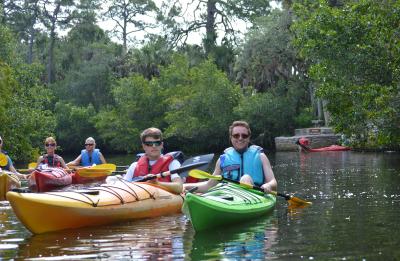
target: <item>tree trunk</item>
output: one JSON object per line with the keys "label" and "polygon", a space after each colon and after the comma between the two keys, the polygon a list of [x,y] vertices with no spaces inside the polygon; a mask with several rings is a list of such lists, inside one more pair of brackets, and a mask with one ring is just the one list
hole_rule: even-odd
{"label": "tree trunk", "polygon": [[212,51],[215,46],[217,37],[215,27],[215,18],[217,9],[216,8],[216,0],[209,0],[207,3],[207,11],[206,32],[206,37],[204,41],[204,45],[206,54],[207,55]]}
{"label": "tree trunk", "polygon": [[329,103],[325,100],[322,100],[323,110],[324,114],[325,126],[328,127],[330,122],[330,114],[328,110],[327,109],[327,103]]}
{"label": "tree trunk", "polygon": [[50,41],[48,55],[48,83],[50,84],[54,82],[54,59],[54,54],[55,36],[56,38],[55,29],[55,20],[53,25],[52,23],[52,28],[50,34]]}
{"label": "tree trunk", "polygon": [[35,35],[35,31],[33,27],[33,25],[30,29],[28,44],[27,62],[28,64],[32,64],[33,60],[33,47]]}

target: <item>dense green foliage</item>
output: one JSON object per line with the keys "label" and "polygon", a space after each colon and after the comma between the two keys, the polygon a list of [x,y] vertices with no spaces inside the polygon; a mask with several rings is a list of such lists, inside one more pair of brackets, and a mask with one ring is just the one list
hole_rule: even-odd
{"label": "dense green foliage", "polygon": [[[183,15],[184,8],[173,1],[163,0],[164,8],[157,9],[151,1],[139,1],[136,7],[133,1],[107,1],[115,21],[124,18],[123,7],[130,11],[126,24],[134,24],[139,30],[152,28],[157,25],[143,22],[141,15],[159,11],[158,20],[162,22],[162,33],[147,35],[140,46],[129,46],[129,29],[118,28],[124,41],[121,45],[112,41],[111,34],[100,27],[97,20],[101,6],[99,0],[71,1],[57,0],[2,1],[4,9],[0,15],[0,135],[4,138],[6,151],[16,160],[33,160],[43,149],[43,140],[51,134],[56,137],[62,153],[79,153],[86,137],[93,136],[104,152],[134,152],[141,150],[139,135],[142,130],[151,126],[160,127],[165,133],[167,150],[182,150],[186,152],[212,151],[219,152],[228,145],[228,127],[233,120],[241,119],[248,120],[253,130],[253,143],[272,149],[275,136],[292,135],[295,128],[311,126],[311,120],[320,116],[317,98],[323,100],[331,116],[328,124],[347,136],[355,147],[400,149],[399,38],[400,4],[396,1],[356,0],[340,1],[282,1],[285,9],[270,11],[269,1],[194,1],[196,14],[191,21],[173,20]],[[192,32],[197,32],[205,28],[201,45],[188,45],[182,40]],[[233,22],[238,20],[247,21],[250,27],[241,44]],[[124,2],[131,6],[116,6]]]}
{"label": "dense green foliage", "polygon": [[332,123],[338,131],[344,133],[353,140],[353,145],[372,147],[389,147],[398,148],[400,143],[399,73],[399,39],[398,35],[400,16],[400,3],[396,1],[385,1],[364,0],[360,1],[346,1],[340,8],[332,7],[324,1],[320,1],[316,4],[311,2],[295,5],[295,10],[299,20],[293,28],[296,35],[296,42],[300,49],[302,57],[309,61],[311,65],[309,71],[310,75],[318,84],[318,95],[328,101],[328,109],[332,116]]}

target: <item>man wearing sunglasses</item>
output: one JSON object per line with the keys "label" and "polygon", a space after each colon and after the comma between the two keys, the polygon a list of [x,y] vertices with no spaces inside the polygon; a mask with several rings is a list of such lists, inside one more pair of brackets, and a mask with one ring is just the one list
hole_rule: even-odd
{"label": "man wearing sunglasses", "polygon": [[13,165],[13,163],[11,159],[7,154],[7,152],[3,151],[2,147],[3,145],[3,140],[1,136],[0,137],[0,172],[1,174],[1,170],[5,170],[9,171],[13,173],[21,179],[26,179],[26,175],[24,175],[18,172],[17,171]]}
{"label": "man wearing sunglasses", "polygon": [[[162,152],[163,147],[162,132],[158,129],[153,127],[145,130],[141,133],[140,138],[142,143],[142,147],[145,153],[138,161],[131,164],[127,172],[124,176],[124,180],[133,181],[136,177],[149,176],[153,176],[162,172],[169,171],[179,168],[180,164],[178,160],[174,159],[172,155],[163,155]],[[182,193],[182,180],[178,174],[172,174],[171,176],[150,180],[152,182],[165,187],[176,193]]]}
{"label": "man wearing sunglasses", "polygon": [[107,162],[106,161],[103,155],[98,148],[97,150],[95,141],[93,137],[88,137],[85,142],[85,149],[81,150],[81,154],[75,159],[67,164],[69,166],[89,166],[101,164],[105,164]]}
{"label": "man wearing sunglasses", "polygon": [[[238,181],[248,184],[259,186],[267,193],[272,191],[276,191],[277,185],[270,163],[262,148],[258,146],[254,145],[249,146],[250,143],[251,131],[248,123],[244,121],[235,121],[229,128],[229,136],[233,147],[227,148],[217,161],[213,175],[222,175],[226,178]],[[215,186],[218,182],[218,181],[210,179],[210,180],[196,184],[196,185],[185,184],[185,189],[188,190],[194,187],[198,187],[197,192],[206,192],[211,187]]]}

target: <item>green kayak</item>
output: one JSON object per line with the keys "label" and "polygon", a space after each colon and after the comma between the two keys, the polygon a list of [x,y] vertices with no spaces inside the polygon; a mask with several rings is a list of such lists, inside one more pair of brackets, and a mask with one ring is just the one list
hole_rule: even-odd
{"label": "green kayak", "polygon": [[202,231],[217,227],[225,226],[231,224],[240,223],[244,221],[270,213],[274,208],[276,201],[276,197],[272,195],[265,195],[261,192],[251,189],[247,189],[232,183],[219,183],[218,185],[201,195],[187,193],[185,199],[182,209],[183,213],[189,218],[195,231]]}

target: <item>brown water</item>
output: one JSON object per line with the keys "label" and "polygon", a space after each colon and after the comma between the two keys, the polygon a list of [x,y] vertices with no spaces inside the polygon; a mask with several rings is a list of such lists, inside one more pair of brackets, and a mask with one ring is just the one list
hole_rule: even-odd
{"label": "brown water", "polygon": [[[18,221],[7,202],[0,202],[0,259],[63,260],[91,259],[114,260],[218,260],[222,259],[281,260],[400,260],[399,218],[400,214],[400,154],[380,153],[331,152],[302,154],[289,152],[269,155],[279,186],[279,191],[290,193],[313,202],[311,207],[294,210],[288,209],[284,199],[279,199],[273,214],[239,226],[226,227],[208,232],[195,234],[189,223],[183,215],[176,215],[100,227],[66,231],[34,236]],[[107,159],[120,165],[125,165],[132,160],[132,156]]]}

